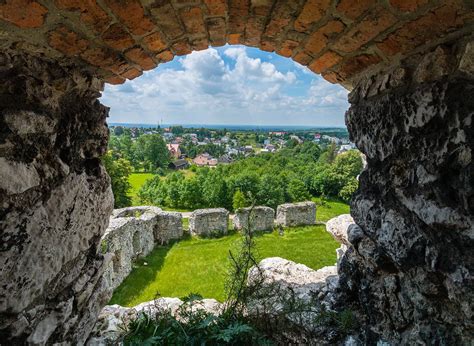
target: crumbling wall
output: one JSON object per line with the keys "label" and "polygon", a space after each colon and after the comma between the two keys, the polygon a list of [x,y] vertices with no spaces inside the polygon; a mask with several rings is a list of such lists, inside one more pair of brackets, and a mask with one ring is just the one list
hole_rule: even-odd
{"label": "crumbling wall", "polygon": [[157,244],[161,245],[167,243],[171,240],[181,238],[183,234],[182,226],[181,213],[165,212],[159,208],[151,206],[140,206],[138,207],[130,207],[114,210],[112,217],[111,215],[109,226],[106,231],[101,240],[101,252],[110,254],[112,258],[104,274],[109,288],[112,290],[116,289],[131,272],[134,261],[139,258],[147,256],[154,248]]}
{"label": "crumbling wall", "polygon": [[104,83],[79,69],[64,67],[53,62],[3,50],[0,54],[0,241],[0,337],[2,344],[22,344],[26,342],[35,344],[52,343],[56,341],[83,342],[94,324],[98,313],[110,297],[102,277],[104,258],[99,252],[99,241],[108,224],[108,219],[113,207],[113,198],[108,177],[100,161],[100,156],[105,153],[108,134],[105,120],[109,110],[97,101]]}
{"label": "crumbling wall", "polygon": [[226,209],[222,208],[216,208],[212,209],[199,209],[194,211],[189,218],[189,230],[192,235],[205,236],[213,235],[215,233],[222,234],[226,234],[228,229],[228,217],[229,213]]}
{"label": "crumbling wall", "polygon": [[264,206],[258,206],[251,208],[241,208],[236,211],[233,221],[234,229],[238,230],[249,229],[249,222],[251,227],[250,231],[272,231],[274,226],[274,220],[275,212],[272,208]]}
{"label": "crumbling wall", "polygon": [[282,204],[277,207],[276,220],[276,224],[280,225],[284,227],[288,227],[304,225],[311,225],[315,224],[316,220],[316,203],[308,201],[306,202],[292,203]]}

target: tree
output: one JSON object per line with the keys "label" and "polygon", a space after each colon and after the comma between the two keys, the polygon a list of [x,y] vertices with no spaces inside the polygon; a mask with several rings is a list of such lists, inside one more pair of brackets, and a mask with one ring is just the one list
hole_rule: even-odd
{"label": "tree", "polygon": [[181,193],[181,202],[183,207],[189,209],[196,209],[201,207],[203,203],[202,193],[201,188],[200,182],[195,178],[190,178],[192,179],[187,179],[183,181]]}
{"label": "tree", "polygon": [[275,209],[279,205],[285,203],[285,192],[283,186],[284,184],[281,178],[268,174],[263,176],[259,185],[259,190],[257,194],[257,200],[258,204],[259,204],[271,207]]}
{"label": "tree", "polygon": [[241,208],[243,208],[247,206],[247,202],[244,195],[241,190],[238,190],[234,193],[232,207],[233,205],[233,210],[236,211]]}
{"label": "tree", "polygon": [[301,180],[297,179],[293,179],[289,181],[289,183],[287,189],[288,194],[292,202],[296,202],[309,200],[311,197],[303,182]]}
{"label": "tree", "polygon": [[130,163],[125,159],[122,158],[116,159],[113,158],[113,152],[109,150],[106,155],[102,156],[102,161],[111,179],[111,184],[114,197],[114,208],[120,208],[132,205],[131,204],[131,199],[128,195],[131,185],[129,182],[129,175],[131,174],[132,170]]}
{"label": "tree", "polygon": [[343,200],[347,202],[351,201],[352,196],[356,191],[358,187],[359,183],[357,179],[355,178],[350,178],[346,184],[339,192],[339,197]]}
{"label": "tree", "polygon": [[121,136],[124,132],[124,130],[122,126],[116,126],[114,130],[114,134],[117,136]]}
{"label": "tree", "polygon": [[348,178],[351,177],[355,177],[360,174],[363,166],[362,159],[358,150],[351,150],[344,153],[337,155],[334,161],[335,169],[336,172]]}
{"label": "tree", "polygon": [[143,135],[138,138],[137,143],[136,150],[138,158],[145,162],[145,168],[147,165],[149,170],[153,170],[159,168],[167,168],[170,162],[170,156],[165,142],[161,136],[157,134],[149,134],[147,135]]}

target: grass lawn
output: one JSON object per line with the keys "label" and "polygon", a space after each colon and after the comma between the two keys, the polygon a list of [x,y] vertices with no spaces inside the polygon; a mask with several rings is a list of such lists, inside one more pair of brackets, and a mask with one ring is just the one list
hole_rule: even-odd
{"label": "grass lawn", "polygon": [[349,205],[341,201],[334,199],[327,199],[325,205],[320,205],[321,201],[320,197],[314,197],[312,200],[317,204],[316,219],[317,221],[321,221],[325,222],[332,218],[342,214],[350,214],[350,209]]}
{"label": "grass lawn", "polygon": [[130,190],[128,195],[133,198],[132,199],[132,206],[139,206],[140,204],[137,194],[140,188],[145,182],[147,180],[155,176],[151,173],[132,173],[129,177],[129,181],[132,187]]}
{"label": "grass lawn", "polygon": [[[229,249],[237,249],[241,235],[232,231],[228,236],[216,239],[202,239],[190,237],[168,246],[157,247],[148,257],[138,260],[132,272],[115,291],[110,304],[119,304],[125,306],[133,306],[142,302],[154,299],[158,292],[164,297],[182,297],[190,293],[199,293],[207,298],[214,298],[221,301],[225,299],[224,284],[229,263],[228,256]],[[257,256],[259,260],[268,257],[279,256],[306,265],[314,269],[329,265],[334,265],[336,257],[335,249],[340,247],[325,230],[323,225],[299,227],[287,229],[282,236],[275,232],[256,235]]]}

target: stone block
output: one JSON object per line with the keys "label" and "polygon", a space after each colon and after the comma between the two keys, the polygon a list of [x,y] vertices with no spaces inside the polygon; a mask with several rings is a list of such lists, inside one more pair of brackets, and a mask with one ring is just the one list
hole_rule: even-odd
{"label": "stone block", "polygon": [[258,206],[253,208],[242,208],[236,211],[233,221],[234,229],[239,230],[248,229],[250,224],[250,231],[273,231],[275,211],[272,208],[264,206]]}
{"label": "stone block", "polygon": [[183,234],[182,219],[181,213],[177,212],[165,212],[163,211],[158,214],[157,219],[157,223],[154,234],[155,238],[155,242],[159,244],[163,244],[167,243],[172,240],[176,240],[182,238]]}
{"label": "stone block", "polygon": [[189,219],[189,228],[192,235],[204,236],[208,236],[214,233],[226,234],[228,226],[228,217],[229,213],[226,209],[222,208],[217,208],[213,209],[199,209],[194,211],[191,215]]}
{"label": "stone block", "polygon": [[311,225],[315,224],[316,218],[316,203],[308,201],[307,202],[293,203],[283,204],[278,206],[277,210],[276,223],[282,226],[287,227],[303,225]]}

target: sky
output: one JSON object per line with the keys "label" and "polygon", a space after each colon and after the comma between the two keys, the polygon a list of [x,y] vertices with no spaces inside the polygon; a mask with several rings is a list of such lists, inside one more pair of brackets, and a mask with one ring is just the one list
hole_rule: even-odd
{"label": "sky", "polygon": [[108,123],[177,124],[281,125],[344,126],[344,113],[348,109],[347,90],[340,86],[331,84],[305,67],[289,59],[254,48],[227,45],[219,48],[211,48],[180,57],[175,57],[173,61],[163,64],[135,79],[120,85],[106,85],[100,102],[111,107]]}

